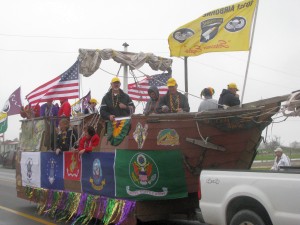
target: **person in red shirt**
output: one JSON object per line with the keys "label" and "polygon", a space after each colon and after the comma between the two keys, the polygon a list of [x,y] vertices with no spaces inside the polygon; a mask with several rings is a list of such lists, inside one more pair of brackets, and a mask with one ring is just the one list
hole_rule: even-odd
{"label": "person in red shirt", "polygon": [[60,101],[61,105],[58,112],[58,116],[61,117],[70,117],[71,115],[71,107],[70,103],[69,103],[67,98],[62,99]]}
{"label": "person in red shirt", "polygon": [[86,152],[92,152],[100,143],[100,138],[93,127],[92,126],[88,126],[84,128],[84,132],[85,134],[79,141],[79,145],[77,149],[75,149],[75,152],[78,152],[80,156],[81,155]]}
{"label": "person in red shirt", "polygon": [[21,117],[26,119],[30,119],[35,118],[40,116],[40,105],[38,104],[34,105],[36,106],[31,106],[31,104],[29,104],[24,107],[22,105],[20,112]]}

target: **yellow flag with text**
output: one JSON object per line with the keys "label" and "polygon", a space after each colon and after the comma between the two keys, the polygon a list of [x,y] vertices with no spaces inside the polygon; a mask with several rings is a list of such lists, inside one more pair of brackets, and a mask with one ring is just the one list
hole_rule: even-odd
{"label": "yellow flag with text", "polygon": [[170,34],[168,39],[171,56],[196,56],[204,53],[213,52],[236,51],[245,51],[249,50],[250,44],[250,36],[254,12],[257,4],[257,0],[244,0],[244,1],[214,10],[206,13],[197,19],[186,24],[180,27]]}

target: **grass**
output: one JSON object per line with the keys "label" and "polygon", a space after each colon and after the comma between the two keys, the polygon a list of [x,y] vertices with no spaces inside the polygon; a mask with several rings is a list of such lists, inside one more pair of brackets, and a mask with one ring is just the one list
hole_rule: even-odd
{"label": "grass", "polygon": [[[275,154],[267,153],[263,153],[261,154],[257,154],[257,157],[256,155],[255,160],[260,160],[258,161],[267,160],[274,160],[275,156]],[[289,155],[290,154],[286,153],[291,159],[300,158],[300,153],[293,154]]]}

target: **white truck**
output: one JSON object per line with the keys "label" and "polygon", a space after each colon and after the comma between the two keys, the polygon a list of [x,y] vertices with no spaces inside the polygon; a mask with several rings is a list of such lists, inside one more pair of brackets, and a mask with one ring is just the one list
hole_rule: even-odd
{"label": "white truck", "polygon": [[202,222],[215,225],[300,225],[300,168],[286,168],[277,172],[269,171],[235,171],[213,170],[202,170],[200,177],[201,195],[200,204],[200,208],[203,220]]}

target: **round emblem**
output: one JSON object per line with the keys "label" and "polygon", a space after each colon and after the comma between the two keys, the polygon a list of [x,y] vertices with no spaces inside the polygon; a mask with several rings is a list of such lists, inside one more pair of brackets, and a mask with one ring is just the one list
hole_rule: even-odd
{"label": "round emblem", "polygon": [[138,188],[148,189],[154,186],[157,182],[159,178],[159,171],[157,166],[154,160],[148,155],[144,153],[138,153],[134,155],[130,161],[129,168],[129,175],[131,179],[135,186],[140,187]]}
{"label": "round emblem", "polygon": [[6,113],[9,111],[10,107],[10,104],[8,99],[5,103],[5,104],[2,109],[3,112]]}
{"label": "round emblem", "polygon": [[241,30],[245,27],[246,23],[246,22],[245,18],[241,17],[235,17],[229,21],[225,26],[225,29],[230,32],[237,32]]}
{"label": "round emblem", "polygon": [[181,28],[183,29],[180,29],[174,32],[173,34],[173,38],[179,42],[182,43],[187,39],[194,35],[194,31],[190,29],[186,28]]}
{"label": "round emblem", "polygon": [[102,176],[101,165],[101,163],[99,159],[97,157],[93,162],[93,176],[94,184],[96,185],[100,185]]}

